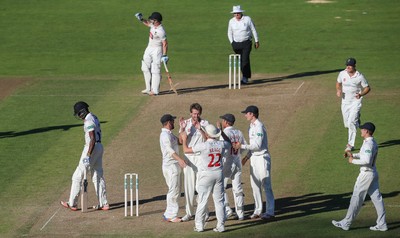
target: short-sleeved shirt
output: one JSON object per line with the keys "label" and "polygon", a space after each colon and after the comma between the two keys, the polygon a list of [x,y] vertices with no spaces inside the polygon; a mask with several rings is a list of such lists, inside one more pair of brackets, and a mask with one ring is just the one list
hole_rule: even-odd
{"label": "short-sleeved shirt", "polygon": [[222,141],[211,139],[209,139],[204,142],[196,145],[192,147],[193,153],[199,153],[201,158],[198,162],[198,171],[217,171],[222,170],[222,159],[226,150],[230,150],[230,144],[226,141]]}
{"label": "short-sleeved shirt", "polygon": [[161,24],[157,26],[157,27],[152,24],[150,26],[149,40],[148,47],[162,47],[162,42],[166,40],[167,38],[166,33],[162,25]]}
{"label": "short-sleeved shirt", "polygon": [[350,76],[346,70],[344,70],[339,73],[337,80],[337,82],[342,84],[342,100],[347,101],[352,101],[357,99],[356,94],[361,92],[365,87],[369,86],[367,81],[363,74],[358,71],[356,71],[354,75]]}
{"label": "short-sleeved shirt", "polygon": [[165,128],[161,128],[160,139],[160,146],[162,154],[163,162],[163,166],[166,166],[171,164],[178,163],[178,161],[171,156],[175,153],[179,155],[178,138],[169,130]]}
{"label": "short-sleeved shirt", "polygon": [[90,113],[88,113],[85,118],[84,121],[84,125],[85,141],[85,145],[88,146],[89,146],[90,142],[90,137],[89,132],[94,131],[96,143],[101,143],[101,135],[102,137],[100,123],[98,119],[94,114]]}

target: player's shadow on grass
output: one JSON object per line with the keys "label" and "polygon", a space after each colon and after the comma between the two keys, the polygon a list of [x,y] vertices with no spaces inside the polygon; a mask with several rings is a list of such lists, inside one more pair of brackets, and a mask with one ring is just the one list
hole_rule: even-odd
{"label": "player's shadow on grass", "polygon": [[[348,208],[352,192],[348,192],[350,193],[334,194],[312,193],[295,197],[288,197],[276,199],[275,204],[275,213],[276,217],[271,221],[268,221],[268,223],[308,216],[320,213],[329,212],[340,210],[347,210]],[[229,231],[237,229],[242,229],[248,226],[248,227],[265,224],[265,221],[259,220],[246,220],[243,222],[237,223],[225,226],[229,227]],[[245,206],[246,215],[251,215],[254,208],[254,204],[249,204]],[[383,194],[381,195],[385,198],[399,196],[400,191],[394,191],[394,192]],[[367,195],[366,201],[371,200]],[[238,225],[238,228],[234,227]]]}
{"label": "player's shadow on grass", "polygon": [[[0,132],[0,139],[7,138],[11,138],[16,137],[29,135],[43,133],[56,130],[67,131],[72,128],[77,127],[81,127],[84,125],[82,124],[72,124],[70,125],[65,125],[53,126],[37,128],[24,131],[17,132],[15,131]],[[102,125],[104,123],[107,123],[107,121],[101,121]]]}
{"label": "player's shadow on grass", "polygon": [[379,144],[379,148],[388,147],[393,146],[400,145],[400,139],[396,140],[391,140],[383,142]]}
{"label": "player's shadow on grass", "polygon": [[[302,78],[303,77],[314,76],[333,73],[335,72],[339,72],[344,69],[334,69],[332,70],[318,71],[314,71],[298,73],[285,76],[268,78],[262,79],[251,80],[249,84],[242,84],[242,87],[251,87],[257,85],[275,82],[279,82],[288,79]],[[185,88],[181,88],[177,89],[178,94],[183,94],[208,90],[217,89],[229,88],[229,84],[222,84],[218,85],[202,86],[197,87]],[[161,95],[172,94],[175,92],[171,91],[162,91],[158,94]]]}

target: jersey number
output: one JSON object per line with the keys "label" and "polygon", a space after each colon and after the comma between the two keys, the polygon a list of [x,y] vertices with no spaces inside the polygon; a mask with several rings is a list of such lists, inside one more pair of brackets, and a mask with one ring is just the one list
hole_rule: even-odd
{"label": "jersey number", "polygon": [[209,162],[208,167],[220,167],[221,165],[220,161],[221,159],[221,154],[219,153],[217,154],[209,154],[209,157],[211,158],[210,160],[210,164]]}

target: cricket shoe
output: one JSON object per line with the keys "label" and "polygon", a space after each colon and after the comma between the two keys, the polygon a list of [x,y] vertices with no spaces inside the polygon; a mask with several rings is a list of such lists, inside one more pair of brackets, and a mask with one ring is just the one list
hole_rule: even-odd
{"label": "cricket shoe", "polygon": [[216,227],[212,230],[215,232],[224,232],[225,230],[224,225],[221,225]]}
{"label": "cricket shoe", "polygon": [[260,215],[258,214],[252,214],[250,217],[250,219],[259,219],[260,217]]}
{"label": "cricket shoe", "polygon": [[170,218],[166,218],[163,214],[163,220],[169,222],[176,223],[181,222],[181,219],[178,217]]}
{"label": "cricket shoe", "polygon": [[183,217],[182,217],[181,221],[183,222],[187,222],[191,220],[194,220],[194,215],[189,215],[187,214]]}
{"label": "cricket shoe", "polygon": [[270,221],[276,218],[275,217],[275,216],[267,214],[268,213],[264,213],[261,217],[262,220],[266,221]]}
{"label": "cricket shoe", "polygon": [[344,151],[346,152],[350,151],[354,151],[354,146],[352,146],[349,144],[347,144]]}
{"label": "cricket shoe", "polygon": [[229,218],[235,215],[234,214],[234,213],[232,209],[230,208],[228,209],[226,209],[226,217]]}
{"label": "cricket shoe", "polygon": [[63,207],[71,209],[73,211],[77,211],[78,210],[76,206],[70,206],[68,203],[68,202],[61,201],[61,204]]}
{"label": "cricket shoe", "polygon": [[332,224],[336,227],[340,228],[346,231],[350,230],[349,229],[349,226],[347,226],[342,224],[341,221],[338,221],[332,220]]}
{"label": "cricket shoe", "polygon": [[370,227],[370,230],[375,231],[387,231],[388,229],[386,223],[385,225],[381,225],[381,226],[378,225]]}
{"label": "cricket shoe", "polygon": [[106,204],[102,206],[98,205],[97,205],[93,207],[95,210],[101,210],[106,211],[110,209],[110,208],[109,204]]}
{"label": "cricket shoe", "polygon": [[140,92],[144,94],[149,94],[150,92],[151,91],[145,89]]}
{"label": "cricket shoe", "polygon": [[202,232],[205,230],[203,229],[202,229],[194,227],[194,231],[197,232]]}

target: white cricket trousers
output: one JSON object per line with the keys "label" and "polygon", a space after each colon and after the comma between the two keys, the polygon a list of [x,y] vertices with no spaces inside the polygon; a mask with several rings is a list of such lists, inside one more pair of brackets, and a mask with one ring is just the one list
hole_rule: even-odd
{"label": "white cricket trousers", "polygon": [[346,128],[348,128],[348,144],[354,147],[355,143],[356,133],[357,135],[357,129],[360,125],[359,124],[360,116],[360,112],[362,104],[362,100],[360,98],[359,100],[347,101],[342,100],[341,108],[343,119],[345,129]]}
{"label": "white cricket trousers", "polygon": [[198,193],[198,203],[195,218],[195,227],[199,230],[203,230],[205,225],[205,220],[208,213],[207,205],[209,196],[212,192],[217,222],[217,227],[223,226],[226,219],[226,215],[224,207],[224,197],[223,178],[223,174],[221,169],[216,171],[202,171],[198,172],[198,179],[196,189]]}
{"label": "white cricket trousers", "polygon": [[166,197],[167,205],[164,215],[165,218],[172,219],[178,216],[178,212],[179,208],[178,200],[180,193],[181,169],[178,163],[172,163],[174,164],[167,165],[163,165],[162,169],[165,180],[168,187],[168,192]]}
{"label": "white cricket trousers", "polygon": [[[103,155],[103,147],[101,143],[96,143],[90,158],[90,170],[92,177],[92,182],[93,182],[97,198],[101,207],[106,204],[108,204],[106,194],[106,184],[103,175],[102,159]],[[78,200],[80,194],[82,182],[84,174],[85,166],[83,163],[83,158],[85,158],[87,154],[89,147],[85,146],[82,152],[80,160],[78,165],[72,177],[72,182],[69,203],[72,206],[77,206]]]}
{"label": "white cricket trousers", "polygon": [[261,215],[263,207],[262,198],[262,190],[264,190],[266,197],[266,214],[273,216],[275,215],[275,204],[274,195],[272,190],[271,179],[271,160],[270,155],[267,153],[262,155],[252,155],[250,159],[250,177],[251,185],[253,192],[254,201],[255,203],[254,214]]}
{"label": "white cricket trousers", "polygon": [[228,196],[226,192],[227,184],[230,178],[232,181],[232,192],[234,197],[235,207],[236,212],[239,218],[245,217],[244,216],[244,195],[243,191],[241,175],[242,175],[242,167],[241,163],[240,158],[237,157],[231,161],[226,161],[225,160],[223,169],[224,181],[224,185],[225,209],[227,213],[230,209],[229,203]]}
{"label": "white cricket trousers", "polygon": [[159,92],[160,83],[161,79],[161,63],[162,51],[162,47],[147,47],[145,51],[143,56],[142,65],[141,69],[142,69],[145,81],[146,89],[146,91],[151,91],[155,94],[158,94]]}
{"label": "white cricket trousers", "polygon": [[195,189],[197,174],[197,161],[199,157],[193,154],[185,154],[185,160],[187,164],[187,166],[183,169],[184,175],[184,188],[185,192],[186,210],[186,214],[190,216],[193,216],[195,211],[194,209],[195,193]]}
{"label": "white cricket trousers", "polygon": [[386,214],[383,199],[381,194],[379,190],[379,177],[377,172],[369,171],[361,171],[356,181],[348,210],[346,216],[342,221],[343,224],[349,227],[358,214],[361,208],[367,194],[368,193],[375,208],[377,213],[377,218],[376,222],[378,226],[386,225]]}

